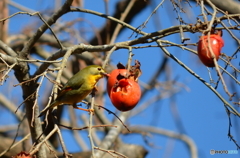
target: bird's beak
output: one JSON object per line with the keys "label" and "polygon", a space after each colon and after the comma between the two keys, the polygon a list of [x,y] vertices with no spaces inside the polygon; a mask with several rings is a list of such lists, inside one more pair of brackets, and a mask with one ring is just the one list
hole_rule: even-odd
{"label": "bird's beak", "polygon": [[109,73],[101,72],[101,74],[107,77],[111,76],[108,74]]}

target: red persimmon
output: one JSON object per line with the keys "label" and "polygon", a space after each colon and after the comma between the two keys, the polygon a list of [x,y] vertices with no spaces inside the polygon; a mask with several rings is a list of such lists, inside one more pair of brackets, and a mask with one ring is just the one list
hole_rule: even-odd
{"label": "red persimmon", "polygon": [[132,109],[136,106],[140,99],[141,95],[141,91],[140,87],[136,81],[129,79],[122,79],[114,86],[113,86],[110,92],[110,98],[113,104],[118,110],[123,111],[127,111]]}
{"label": "red persimmon", "polygon": [[213,52],[216,58],[216,60],[218,60],[221,50],[221,49],[224,45],[224,42],[220,34],[212,34],[209,36],[210,42],[211,43],[208,43],[208,35],[202,36],[199,41],[198,46],[198,55],[203,64],[208,67],[215,67],[213,59],[213,56],[212,56],[210,51],[209,44],[212,49]]}
{"label": "red persimmon", "polygon": [[140,87],[137,82],[130,77],[130,73],[125,69],[114,69],[109,75],[107,86],[107,91],[112,103],[118,110],[123,111],[128,111],[132,109],[136,106],[140,99],[141,95],[141,91]]}

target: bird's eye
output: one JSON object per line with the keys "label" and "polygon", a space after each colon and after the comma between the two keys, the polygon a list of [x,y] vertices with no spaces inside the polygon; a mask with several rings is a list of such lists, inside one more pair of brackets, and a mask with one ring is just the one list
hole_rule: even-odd
{"label": "bird's eye", "polygon": [[101,71],[103,69],[99,68],[98,67],[98,71]]}

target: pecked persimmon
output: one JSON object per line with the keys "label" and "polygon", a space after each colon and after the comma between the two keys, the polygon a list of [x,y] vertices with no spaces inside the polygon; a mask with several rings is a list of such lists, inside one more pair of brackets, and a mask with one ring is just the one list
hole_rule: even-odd
{"label": "pecked persimmon", "polygon": [[111,100],[113,104],[118,110],[123,111],[128,111],[132,109],[136,106],[140,99],[141,95],[141,90],[139,85],[138,84],[138,83],[133,80],[123,78],[125,79],[122,79],[114,86],[112,88],[109,95]]}
{"label": "pecked persimmon", "polygon": [[118,69],[113,70],[109,75],[107,85],[107,91],[112,103],[118,110],[123,111],[127,111],[132,109],[136,106],[139,101],[141,97],[141,91],[140,87],[137,82],[138,78],[141,74],[140,66],[140,62],[139,61],[135,61],[135,65],[131,67],[129,71],[121,64],[118,64]]}
{"label": "pecked persimmon", "polygon": [[[224,42],[221,36],[223,32],[219,31],[215,34],[211,34],[209,37],[210,41],[208,44],[208,35],[202,36],[199,41],[198,46],[198,55],[203,64],[208,67],[215,67],[213,59],[213,55],[212,57],[210,50],[210,47],[211,47],[212,50],[215,56],[216,60],[218,60],[221,53],[221,49],[224,45]],[[210,44],[210,46],[209,48],[209,44]]]}

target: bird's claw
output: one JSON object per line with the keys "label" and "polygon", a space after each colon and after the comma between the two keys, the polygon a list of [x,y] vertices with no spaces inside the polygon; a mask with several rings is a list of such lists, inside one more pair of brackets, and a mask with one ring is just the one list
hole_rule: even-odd
{"label": "bird's claw", "polygon": [[92,109],[87,109],[89,110],[89,114],[93,114],[94,116],[94,111],[96,110]]}
{"label": "bird's claw", "polygon": [[75,106],[72,106],[76,109],[77,109],[89,112],[89,113],[93,113],[94,115],[94,109],[86,109]]}

